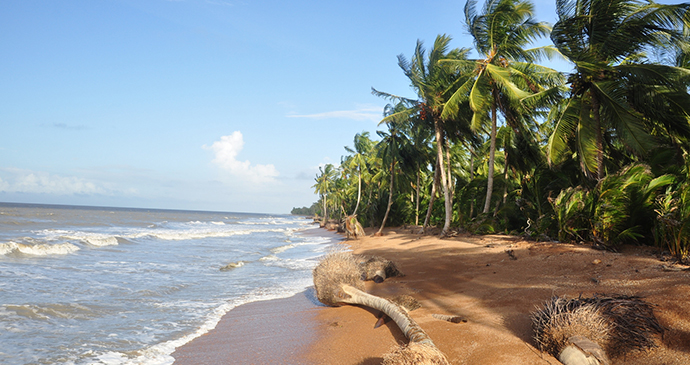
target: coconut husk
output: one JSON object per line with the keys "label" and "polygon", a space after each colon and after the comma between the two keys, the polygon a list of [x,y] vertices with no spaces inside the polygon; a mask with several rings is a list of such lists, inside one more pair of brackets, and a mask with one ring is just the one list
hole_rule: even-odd
{"label": "coconut husk", "polygon": [[400,271],[395,263],[379,256],[366,256],[360,256],[359,263],[360,269],[363,273],[364,280],[372,280],[377,283],[381,283],[387,278],[391,277],[404,276],[404,274]]}

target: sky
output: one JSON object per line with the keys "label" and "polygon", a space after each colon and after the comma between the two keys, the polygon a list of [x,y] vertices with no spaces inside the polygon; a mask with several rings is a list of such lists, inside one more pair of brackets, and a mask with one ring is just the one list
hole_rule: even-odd
{"label": "sky", "polygon": [[[386,101],[371,94],[371,88],[413,98],[414,94],[397,62],[397,55],[411,56],[418,38],[430,49],[437,34],[452,35],[451,48],[473,48],[472,40],[463,25],[465,1],[377,1],[103,0],[9,0],[0,2],[0,202],[6,202],[264,213],[289,213],[293,207],[309,206],[318,199],[312,187],[320,165],[331,163],[337,166],[356,133],[368,131],[374,138]],[[555,1],[534,0],[537,20],[555,23]],[[555,62],[552,67],[561,69],[567,64]]]}

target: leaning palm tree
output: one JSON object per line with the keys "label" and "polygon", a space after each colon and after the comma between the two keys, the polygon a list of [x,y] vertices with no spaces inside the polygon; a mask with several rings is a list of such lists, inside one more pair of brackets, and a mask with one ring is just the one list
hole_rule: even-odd
{"label": "leaning palm tree", "polygon": [[328,214],[328,205],[329,195],[333,190],[334,183],[334,179],[336,175],[336,168],[331,164],[327,164],[323,167],[319,166],[319,173],[315,178],[316,183],[311,187],[315,188],[315,193],[319,194],[321,198],[323,206],[323,212],[324,218],[323,225],[326,224],[329,217]]}
{"label": "leaning palm tree", "polygon": [[510,104],[518,104],[519,100],[528,97],[530,93],[542,91],[542,86],[537,83],[528,81],[529,75],[524,72],[526,64],[544,74],[551,74],[554,79],[558,78],[558,73],[553,70],[532,64],[541,57],[553,55],[555,51],[551,46],[523,49],[535,40],[548,35],[551,28],[544,22],[537,22],[533,19],[534,7],[531,2],[519,0],[487,0],[481,13],[476,12],[476,0],[468,0],[465,7],[466,25],[474,40],[475,48],[482,57],[474,62],[474,77],[467,81],[458,91],[444,111],[444,116],[455,111],[457,101],[467,98],[474,113],[472,125],[475,130],[482,129],[484,125],[489,124],[489,139],[490,143],[486,198],[482,213],[488,213],[491,202],[494,180],[494,167],[498,113],[506,114]]}
{"label": "leaning palm tree", "polygon": [[418,40],[413,57],[409,61],[402,55],[398,55],[398,64],[410,81],[412,87],[417,94],[417,99],[406,98],[372,89],[373,94],[404,104],[406,108],[384,118],[380,123],[388,123],[415,118],[429,128],[433,129],[436,149],[436,167],[440,171],[434,175],[434,184],[442,187],[445,203],[445,220],[441,235],[446,235],[450,227],[452,216],[452,204],[449,174],[445,167],[444,148],[447,137],[447,128],[451,126],[457,113],[448,115],[444,118],[440,117],[445,105],[465,78],[459,68],[450,67],[441,61],[446,60],[462,60],[467,58],[468,49],[448,49],[451,37],[444,35],[439,35],[434,42],[434,46],[427,55],[422,42]]}
{"label": "leaning palm tree", "polygon": [[417,323],[411,318],[406,310],[398,304],[364,292],[364,283],[361,279],[362,273],[354,256],[348,252],[336,252],[328,255],[321,261],[313,271],[313,277],[317,298],[321,303],[331,306],[339,306],[343,304],[361,305],[376,309],[384,313],[396,323],[410,342],[409,349],[405,353],[415,352],[419,349],[431,349],[430,354],[425,355],[432,357],[430,364],[448,364],[446,358],[436,347],[431,339]]}
{"label": "leaning palm tree", "polygon": [[[394,122],[388,123],[388,132],[376,131],[383,139],[378,143],[381,160],[390,166],[389,170],[390,178],[388,202],[386,211],[381,224],[380,228],[376,234],[381,235],[390,212],[393,201],[395,176],[397,170],[409,164],[405,161],[410,159],[409,154],[409,150],[410,142]],[[386,106],[386,114],[392,114],[397,109],[404,108],[400,103],[396,107]]]}
{"label": "leaning palm tree", "polygon": [[690,4],[662,5],[650,1],[624,0],[557,0],[558,21],[553,28],[551,39],[560,52],[574,63],[575,67],[568,80],[571,85],[570,95],[563,112],[555,121],[554,131],[548,142],[547,153],[551,163],[560,163],[570,151],[576,152],[583,171],[601,180],[606,173],[605,156],[619,144],[639,157],[647,154],[656,144],[652,131],[660,129],[670,133],[690,135],[687,119],[690,106],[690,100],[684,80],[690,76],[690,71],[681,68],[650,63],[644,54],[647,49],[673,45],[682,39],[682,30]]}
{"label": "leaning palm tree", "polygon": [[369,132],[365,131],[364,132],[356,134],[354,138],[354,149],[346,146],[345,149],[352,155],[347,164],[350,169],[355,169],[357,173],[357,200],[352,216],[356,215],[360,205],[362,189],[363,174],[365,174],[367,165],[366,154],[370,152],[373,148],[374,144],[369,138]]}

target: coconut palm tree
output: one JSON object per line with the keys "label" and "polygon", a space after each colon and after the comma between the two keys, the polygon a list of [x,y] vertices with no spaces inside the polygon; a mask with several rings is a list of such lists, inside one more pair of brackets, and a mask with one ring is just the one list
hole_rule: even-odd
{"label": "coconut palm tree", "polygon": [[440,118],[446,103],[464,81],[460,68],[444,64],[441,60],[458,60],[467,59],[468,49],[448,49],[451,37],[444,35],[438,35],[432,48],[427,54],[422,42],[418,40],[413,57],[409,61],[402,55],[398,55],[398,64],[410,81],[412,87],[417,94],[417,99],[406,98],[372,89],[373,94],[401,103],[406,107],[386,117],[380,123],[387,123],[404,121],[416,116],[418,121],[433,129],[436,149],[436,167],[440,172],[434,175],[434,184],[442,187],[445,200],[445,220],[441,235],[445,235],[449,231],[452,215],[452,201],[449,180],[444,162],[444,152],[448,123],[455,115],[449,113],[446,118]]}
{"label": "coconut palm tree", "polygon": [[505,115],[509,107],[532,93],[545,91],[539,83],[530,80],[530,75],[524,72],[530,67],[544,75],[549,75],[553,79],[558,79],[557,73],[553,70],[532,64],[541,57],[554,55],[555,51],[551,46],[538,47],[531,49],[524,48],[537,39],[549,35],[550,28],[545,22],[538,22],[533,19],[534,8],[532,2],[519,0],[487,0],[481,13],[476,12],[476,1],[470,0],[465,5],[466,26],[474,39],[475,48],[482,58],[474,61],[474,76],[461,87],[446,108],[444,115],[455,111],[457,101],[469,98],[469,104],[474,112],[472,123],[473,129],[478,130],[489,123],[489,169],[487,179],[487,190],[483,213],[488,213],[491,201],[494,181],[494,163],[496,148],[496,137],[499,112]]}
{"label": "coconut palm tree", "polygon": [[682,27],[687,18],[688,4],[668,5],[632,0],[557,0],[558,21],[553,28],[551,39],[560,52],[576,65],[568,80],[571,87],[569,98],[563,112],[555,122],[554,131],[549,140],[547,151],[550,163],[561,162],[569,149],[577,152],[582,170],[601,181],[606,173],[605,156],[618,145],[638,156],[647,154],[656,144],[652,131],[659,128],[668,132],[689,135],[687,118],[690,101],[683,79],[687,79],[689,71],[671,66],[650,63],[643,53],[650,48],[674,44],[682,39]]}
{"label": "coconut palm tree", "polygon": [[369,139],[369,132],[365,131],[364,132],[356,134],[354,138],[354,149],[346,146],[345,150],[352,154],[351,158],[347,162],[347,166],[352,169],[356,169],[357,175],[357,182],[358,186],[357,191],[357,201],[353,213],[350,215],[356,215],[360,204],[361,199],[363,174],[366,170],[367,163],[366,154],[371,151],[375,143]]}
{"label": "coconut palm tree", "polygon": [[316,184],[311,187],[315,189],[315,193],[319,194],[322,201],[323,207],[323,214],[324,216],[323,225],[325,225],[328,219],[328,205],[329,193],[331,193],[333,189],[335,176],[336,176],[336,168],[331,164],[327,164],[324,166],[320,166],[319,169],[320,174],[315,177]]}
{"label": "coconut palm tree", "polygon": [[[396,165],[405,167],[410,165],[411,156],[410,151],[410,142],[395,122],[387,123],[388,128],[388,132],[380,131],[376,131],[383,139],[378,143],[380,156],[385,165],[389,165],[390,182],[389,187],[389,194],[387,208],[377,235],[381,235],[384,227],[388,218],[393,201],[394,185],[396,173]],[[385,113],[389,115],[395,113],[396,109],[401,109],[405,107],[401,104],[399,104],[395,107],[387,105]]]}

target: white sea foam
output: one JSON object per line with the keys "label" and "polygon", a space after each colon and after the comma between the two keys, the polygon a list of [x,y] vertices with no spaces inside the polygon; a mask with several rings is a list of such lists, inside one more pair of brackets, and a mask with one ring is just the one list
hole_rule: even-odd
{"label": "white sea foam", "polygon": [[81,239],[83,241],[90,245],[95,246],[107,246],[118,245],[118,241],[116,237],[112,236],[93,236],[91,237],[85,237]]}
{"label": "white sea foam", "polygon": [[259,261],[265,262],[266,261],[276,261],[281,260],[275,255],[271,254],[260,258]]}
{"label": "white sea foam", "polygon": [[41,244],[29,245],[10,241],[5,243],[0,243],[0,255],[6,255],[17,252],[22,254],[38,256],[57,255],[65,255],[79,250],[79,247],[70,243],[52,244]]}
{"label": "white sea foam", "polygon": [[236,307],[247,303],[285,298],[292,296],[304,290],[312,283],[309,279],[301,282],[297,282],[295,286],[286,288],[259,289],[250,294],[224,303],[216,308],[206,316],[206,320],[201,327],[192,333],[177,339],[171,340],[151,346],[141,351],[139,356],[135,358],[128,358],[125,354],[111,351],[102,354],[97,357],[101,364],[110,365],[171,365],[176,360],[171,356],[175,349],[190,342],[214,329],[227,312]]}
{"label": "white sea foam", "polygon": [[270,250],[273,254],[278,254],[286,251],[293,248],[297,247],[297,245],[292,243],[290,244],[289,244],[277,247]]}

